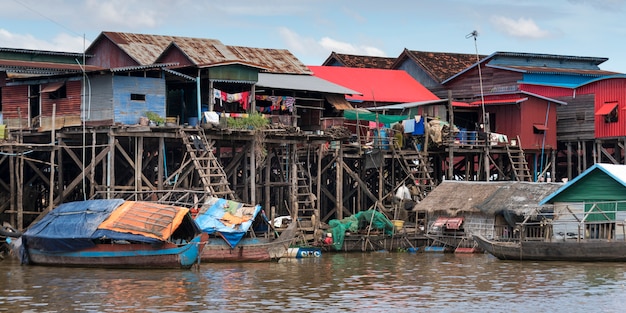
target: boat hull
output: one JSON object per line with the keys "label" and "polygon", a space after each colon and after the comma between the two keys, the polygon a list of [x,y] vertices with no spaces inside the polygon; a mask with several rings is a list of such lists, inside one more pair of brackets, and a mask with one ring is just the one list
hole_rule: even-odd
{"label": "boat hull", "polygon": [[475,235],[474,239],[481,248],[501,260],[519,260],[542,261],[585,261],[594,262],[598,261],[602,262],[607,261],[626,261],[626,241],[589,240],[587,241],[550,241],[552,242],[540,241],[506,242],[491,241],[479,235]]}
{"label": "boat hull", "polygon": [[279,260],[285,254],[286,250],[285,246],[268,243],[249,243],[243,240],[236,247],[232,248],[218,238],[213,240],[211,238],[205,245],[201,257],[201,262],[261,262]]}
{"label": "boat hull", "polygon": [[277,261],[285,256],[290,245],[296,234],[297,228],[295,223],[284,230],[279,237],[273,240],[261,238],[244,238],[234,247],[230,247],[227,242],[219,238],[211,238],[207,240],[202,250],[200,258],[202,262],[260,262]]}
{"label": "boat hull", "polygon": [[28,248],[28,264],[52,266],[93,267],[106,268],[188,268],[197,263],[202,247],[199,235],[190,242],[184,245],[179,246],[171,243],[165,243],[159,246],[155,246],[148,244],[101,244],[91,248],[78,251],[52,253],[32,248]]}

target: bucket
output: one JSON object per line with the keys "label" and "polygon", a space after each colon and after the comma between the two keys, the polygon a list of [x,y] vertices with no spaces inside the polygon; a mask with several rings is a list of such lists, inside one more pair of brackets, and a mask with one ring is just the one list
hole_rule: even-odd
{"label": "bucket", "polygon": [[198,118],[196,117],[189,117],[188,120],[188,124],[189,126],[193,126],[193,127],[197,126],[198,122]]}
{"label": "bucket", "polygon": [[392,224],[394,225],[394,229],[397,231],[398,231],[402,230],[404,223],[404,221],[402,220],[392,220]]}

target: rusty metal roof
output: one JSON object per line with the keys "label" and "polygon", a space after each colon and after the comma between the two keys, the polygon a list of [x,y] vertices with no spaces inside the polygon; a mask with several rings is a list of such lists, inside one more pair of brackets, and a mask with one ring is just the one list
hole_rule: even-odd
{"label": "rusty metal roof", "polygon": [[[432,78],[441,83],[448,78],[468,68],[477,62],[477,58],[476,54],[449,53],[418,51],[405,49],[394,65],[394,68],[400,62],[406,58],[410,58],[424,69]],[[482,60],[485,56],[480,54],[478,57]]]}
{"label": "rusty metal roof", "polygon": [[362,55],[356,55],[344,54],[332,52],[322,65],[331,65],[332,62],[335,61],[341,64],[346,67],[369,68],[387,69],[391,69],[396,59],[395,57],[366,56]]}
{"label": "rusty metal roof", "polygon": [[[0,71],[5,71],[9,73],[19,73],[42,74],[52,74],[75,73],[82,72],[81,65],[77,64],[70,64],[47,62],[26,61],[10,60],[0,60]],[[93,71],[100,70],[103,68],[88,65],[84,67],[86,71]]]}
{"label": "rusty metal roof", "polygon": [[156,35],[115,32],[103,32],[102,35],[109,39],[127,54],[141,65],[153,64],[166,50],[176,48],[183,52],[197,67],[206,67],[218,64],[238,63],[258,67],[272,73],[307,74],[311,74],[307,67],[287,50],[271,49],[231,46],[224,45],[221,41],[214,39],[196,38],[176,36]]}
{"label": "rusty metal roof", "polygon": [[215,45],[223,45],[219,40],[194,38],[177,36],[142,34],[115,32],[102,32],[102,35],[109,39],[127,54],[141,65],[147,65],[155,63],[157,59],[170,44],[174,43],[190,57],[196,63],[203,61],[198,58],[196,50],[205,50],[204,55],[216,54]]}

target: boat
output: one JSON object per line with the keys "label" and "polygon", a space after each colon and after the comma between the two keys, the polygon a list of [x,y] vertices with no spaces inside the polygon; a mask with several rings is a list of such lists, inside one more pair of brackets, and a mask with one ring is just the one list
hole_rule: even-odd
{"label": "boat", "polygon": [[[200,257],[201,262],[256,262],[277,261],[286,255],[287,250],[295,237],[297,232],[297,223],[291,223],[284,229],[273,228],[262,211],[260,205],[246,205],[240,202],[212,197],[208,197],[195,216],[195,220],[201,230],[208,235]],[[254,220],[261,217],[273,231],[266,236],[258,237],[251,228]]]}
{"label": "boat", "polygon": [[306,246],[302,246],[298,247],[289,247],[287,251],[286,257],[299,259],[302,258],[317,258],[321,257],[322,253],[322,248],[318,247]]}
{"label": "boat", "polygon": [[18,238],[10,243],[16,251],[21,263],[36,265],[118,268],[188,268],[197,263],[201,249],[202,234],[189,213],[189,209],[185,208],[148,202],[127,201],[120,199],[101,199],[71,202],[59,205],[30,227]]}
{"label": "boat", "polygon": [[504,260],[562,261],[626,261],[626,241],[622,240],[590,239],[573,239],[546,241],[542,240],[528,240],[502,241],[490,240],[481,235],[472,236],[480,248],[499,259]]}

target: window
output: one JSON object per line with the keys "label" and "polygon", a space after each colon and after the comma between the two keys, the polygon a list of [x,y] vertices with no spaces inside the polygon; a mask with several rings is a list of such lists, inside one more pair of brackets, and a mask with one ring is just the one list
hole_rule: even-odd
{"label": "window", "polygon": [[546,125],[542,124],[533,124],[533,133],[536,134],[544,134],[547,129],[548,131],[548,127]]}
{"label": "window", "polygon": [[617,105],[611,112],[605,115],[604,114],[604,119],[605,123],[616,123],[618,120],[618,110]]}
{"label": "window", "polygon": [[595,115],[598,116],[603,116],[605,123],[614,123],[618,121],[618,102],[614,101],[612,102],[606,102],[596,111]]}
{"label": "window", "polygon": [[62,81],[60,82],[54,82],[44,85],[42,85],[41,93],[47,93],[49,99],[60,99],[67,98],[67,89],[65,84],[66,83]]}
{"label": "window", "polygon": [[145,94],[131,94],[130,97],[131,100],[136,101],[145,101]]}

